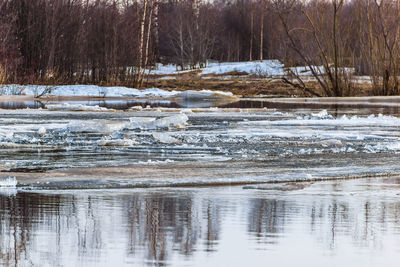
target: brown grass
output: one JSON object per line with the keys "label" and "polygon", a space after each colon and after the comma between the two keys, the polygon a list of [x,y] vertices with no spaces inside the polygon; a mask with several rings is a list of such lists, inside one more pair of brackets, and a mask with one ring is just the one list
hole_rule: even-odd
{"label": "brown grass", "polygon": [[[144,85],[147,87],[157,87],[162,89],[171,90],[212,90],[229,91],[237,95],[245,97],[251,97],[260,95],[274,97],[306,97],[311,96],[306,93],[283,82],[279,79],[264,79],[248,77],[230,77],[227,79],[217,76],[201,76],[197,74],[187,73],[186,74],[172,79],[151,79]],[[373,89],[370,83],[364,82],[362,83],[354,83],[351,95],[354,96],[373,96]],[[323,95],[323,93],[319,87],[318,82],[313,81],[306,82],[307,87]]]}

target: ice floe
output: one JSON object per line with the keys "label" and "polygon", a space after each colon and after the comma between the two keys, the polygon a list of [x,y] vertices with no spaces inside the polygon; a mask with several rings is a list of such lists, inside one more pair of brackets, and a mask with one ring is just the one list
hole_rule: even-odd
{"label": "ice floe", "polygon": [[183,128],[187,125],[188,117],[185,113],[182,113],[177,115],[160,118],[158,119],[154,118],[138,117],[134,117],[130,118],[130,123],[125,126],[128,129],[151,130],[157,129],[176,128]]}
{"label": "ice floe", "polygon": [[171,136],[170,134],[161,132],[154,132],[152,135],[155,139],[161,143],[170,144],[174,144],[179,143],[179,140]]}
{"label": "ice floe", "polygon": [[71,122],[65,127],[61,130],[68,132],[72,132],[103,133],[111,133],[115,131],[119,130],[125,126],[127,122],[119,122],[104,120],[92,120],[90,121],[73,121]]}

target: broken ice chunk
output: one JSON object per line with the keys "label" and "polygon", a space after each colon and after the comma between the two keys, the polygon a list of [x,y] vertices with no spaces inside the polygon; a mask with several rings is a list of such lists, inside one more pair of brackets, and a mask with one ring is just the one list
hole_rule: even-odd
{"label": "broken ice chunk", "polygon": [[155,128],[168,128],[172,127],[179,128],[184,128],[188,120],[188,116],[186,114],[182,113],[174,116],[166,117],[159,119],[154,122]]}
{"label": "broken ice chunk", "polygon": [[70,132],[83,132],[104,133],[111,133],[115,131],[119,130],[125,126],[125,122],[117,122],[105,120],[93,120],[91,121],[74,121],[69,123],[64,129],[65,131]]}
{"label": "broken ice chunk", "polygon": [[148,118],[136,117],[130,118],[130,124],[129,124],[125,127],[128,129],[153,130],[155,129],[176,128],[183,128],[186,126],[188,119],[187,115],[182,113],[177,115],[162,118],[158,119],[152,118]]}
{"label": "broken ice chunk", "polygon": [[46,134],[46,129],[44,127],[40,127],[38,130],[38,134],[42,136]]}
{"label": "broken ice chunk", "polygon": [[131,146],[139,144],[135,141],[130,139],[108,139],[104,138],[98,141],[98,143],[99,146]]}
{"label": "broken ice chunk", "polygon": [[343,144],[340,140],[336,139],[331,139],[327,140],[323,140],[321,143],[323,147],[329,147],[333,146],[338,147],[342,147],[343,145]]}
{"label": "broken ice chunk", "polygon": [[154,132],[152,135],[155,139],[161,143],[168,144],[178,143],[179,141],[175,138],[169,135],[168,133]]}

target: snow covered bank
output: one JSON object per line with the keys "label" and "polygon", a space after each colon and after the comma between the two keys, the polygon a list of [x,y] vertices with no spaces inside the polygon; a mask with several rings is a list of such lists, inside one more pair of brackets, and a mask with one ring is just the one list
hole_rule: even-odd
{"label": "snow covered bank", "polygon": [[156,88],[152,88],[141,90],[124,87],[102,87],[94,85],[73,85],[53,86],[31,85],[19,85],[12,84],[8,85],[3,85],[0,89],[0,95],[26,95],[39,96],[43,95],[54,96],[73,96],[96,97],[125,97],[148,98],[154,97],[155,98],[164,98],[205,99],[214,98],[233,97],[233,94],[229,92],[215,91],[206,90],[196,91],[188,90],[190,91],[169,91]]}
{"label": "snow covered bank", "polygon": [[59,96],[80,96],[103,97],[137,97],[141,98],[146,97],[161,97],[163,98],[175,96],[180,92],[173,91],[171,92],[155,88],[141,90],[124,87],[102,87],[94,85],[73,85],[53,86],[31,85],[5,85],[1,87],[0,92],[3,95],[29,95],[38,96],[44,94],[44,95]]}

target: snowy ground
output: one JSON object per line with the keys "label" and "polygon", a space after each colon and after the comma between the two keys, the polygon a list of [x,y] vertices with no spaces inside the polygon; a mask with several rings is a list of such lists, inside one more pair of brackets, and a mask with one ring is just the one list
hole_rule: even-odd
{"label": "snowy ground", "polygon": [[[203,75],[211,74],[220,75],[227,75],[234,72],[241,73],[258,77],[277,77],[285,75],[291,71],[301,76],[312,76],[312,72],[308,66],[291,67],[290,71],[278,60],[266,60],[260,61],[254,60],[256,61],[230,62],[215,62],[209,63],[206,67],[197,69]],[[176,65],[167,65],[157,64],[155,68],[150,71],[151,74],[162,75],[169,75],[180,74],[190,72],[190,70],[185,70],[181,71]],[[313,66],[317,73],[321,74],[325,71],[322,66]],[[354,72],[354,69],[350,68],[345,68],[345,72]]]}
{"label": "snowy ground", "polygon": [[[142,166],[141,173],[118,174],[113,179],[124,178],[124,186],[151,185],[234,183],[310,180],[322,178],[390,174],[400,172],[400,168],[397,163],[400,150],[400,119],[394,116],[380,115],[358,115],[348,111],[336,116],[332,111],[320,110],[297,110],[282,112],[265,109],[251,110],[232,109],[228,110],[210,108],[193,110],[187,109],[162,109],[88,112],[78,111],[14,110],[10,111],[4,110],[0,111],[0,169],[18,177],[18,173],[35,172],[59,172],[66,169],[82,167],[86,168],[119,167],[129,170],[134,166]],[[152,178],[142,178],[147,176],[151,171]],[[115,181],[115,184],[122,186],[121,181]],[[102,175],[95,173],[96,178]]]}
{"label": "snowy ground", "polygon": [[[284,75],[284,65],[277,60],[265,60],[263,61],[258,61],[236,62],[227,62],[215,63],[217,62],[210,63],[204,68],[199,69],[201,74],[215,74],[219,75],[226,74],[233,72],[240,72],[254,75],[265,76],[275,76]],[[191,70],[185,70],[181,71],[177,66],[173,65],[166,65],[158,64],[154,69],[150,71],[151,74],[162,75],[169,75],[186,73]]]}

